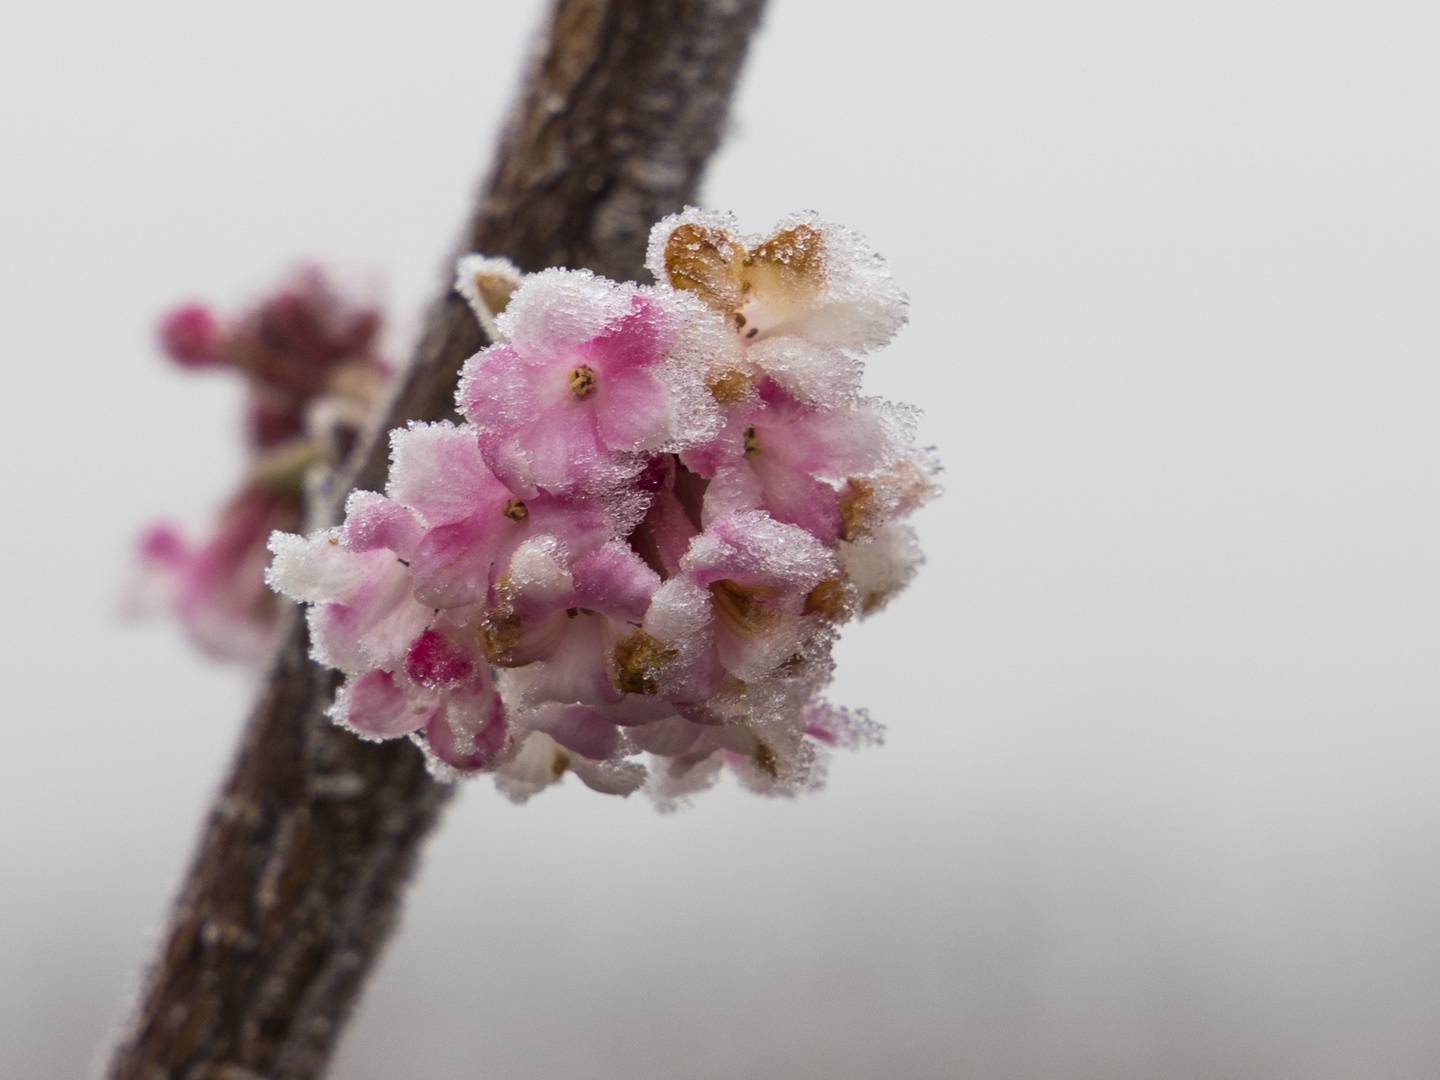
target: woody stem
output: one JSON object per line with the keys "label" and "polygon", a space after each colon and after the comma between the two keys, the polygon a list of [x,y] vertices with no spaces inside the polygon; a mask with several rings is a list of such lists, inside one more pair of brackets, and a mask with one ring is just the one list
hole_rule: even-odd
{"label": "woody stem", "polygon": [[[311,661],[305,622],[292,610],[288,629],[205,826],[155,958],[105,1075],[111,1080],[303,1080],[321,1076],[370,970],[397,923],[404,886],[451,790],[427,775],[420,753],[408,742],[365,743],[332,726],[325,717],[338,677]],[[640,274],[650,224],[694,199],[704,166],[719,143],[728,103],[764,0],[555,0],[460,250],[508,256],[527,272],[562,265],[629,280]],[[307,510],[312,524],[332,522],[350,490],[384,488],[388,463],[386,431],[409,422],[447,417],[461,364],[487,342],[464,301],[450,291],[449,281],[430,311],[416,354],[382,420]]]}

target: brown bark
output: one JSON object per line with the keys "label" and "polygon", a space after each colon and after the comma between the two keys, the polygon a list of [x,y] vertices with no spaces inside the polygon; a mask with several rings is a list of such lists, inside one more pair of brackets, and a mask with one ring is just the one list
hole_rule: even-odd
{"label": "brown bark", "polygon": [[[419,752],[407,742],[362,743],[324,719],[338,678],[309,659],[305,622],[292,613],[290,628],[214,805],[155,961],[106,1074],[112,1080],[302,1080],[321,1075],[373,962],[396,925],[402,889],[450,791],[427,775]],[[730,96],[763,0],[558,0],[552,6],[512,119],[460,248],[508,256],[527,271],[557,265],[588,268],[621,279],[639,277],[649,226],[694,198],[703,167],[719,141]],[[459,368],[484,342],[479,326],[446,281],[415,357],[382,425],[310,509],[312,521],[331,521],[349,490],[383,488],[388,460],[387,429],[448,414]]]}

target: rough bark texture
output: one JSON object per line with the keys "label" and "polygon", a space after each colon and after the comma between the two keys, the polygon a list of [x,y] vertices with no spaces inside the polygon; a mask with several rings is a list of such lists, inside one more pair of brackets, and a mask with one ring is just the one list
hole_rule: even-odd
{"label": "rough bark texture", "polygon": [[[416,749],[407,742],[364,743],[333,727],[324,717],[338,678],[309,660],[305,622],[292,614],[292,623],[205,828],[153,967],[106,1073],[111,1080],[304,1080],[321,1075],[365,978],[397,921],[401,891],[450,791],[430,778]],[[721,137],[726,107],[764,0],[557,0],[548,16],[510,125],[461,248],[508,256],[527,271],[555,265],[585,267],[622,280],[640,275],[646,235],[653,221],[693,200],[704,165]],[[432,309],[417,355],[382,424],[309,510],[313,522],[332,520],[350,489],[383,487],[388,459],[387,429],[448,414],[460,365],[485,343],[479,326],[448,287]]]}

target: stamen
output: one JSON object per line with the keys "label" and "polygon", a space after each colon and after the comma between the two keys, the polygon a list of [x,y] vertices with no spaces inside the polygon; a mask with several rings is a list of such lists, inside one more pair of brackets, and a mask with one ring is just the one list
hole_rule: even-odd
{"label": "stamen", "polygon": [[480,649],[490,663],[504,667],[518,666],[511,658],[511,653],[523,638],[524,630],[520,616],[498,609],[489,609],[479,626]]}
{"label": "stamen", "polygon": [[587,365],[580,365],[570,370],[568,374],[568,384],[570,392],[579,399],[583,400],[591,396],[595,392],[597,384],[597,377],[595,371]]}
{"label": "stamen", "polygon": [[751,458],[759,456],[761,449],[758,439],[755,426],[750,426],[745,429],[743,435],[744,456]]}
{"label": "stamen", "polygon": [[615,666],[615,685],[623,693],[653,695],[658,693],[658,672],[679,656],[678,649],[666,646],[663,642],[642,630],[638,630],[617,642],[614,652]]}
{"label": "stamen", "polygon": [[752,384],[752,378],[742,371],[730,369],[715,377],[706,385],[719,404],[735,404],[746,399]]}
{"label": "stamen", "polygon": [[523,500],[517,498],[507,501],[502,508],[502,514],[510,520],[518,524],[522,523],[528,519],[529,513],[528,508]]}
{"label": "stamen", "polygon": [[764,742],[758,742],[752,754],[752,759],[758,771],[772,779],[779,779],[779,761],[774,749]]}
{"label": "stamen", "polygon": [[838,576],[823,580],[807,595],[804,608],[806,614],[818,614],[833,622],[840,623],[845,621],[847,613],[847,599],[844,581]]}

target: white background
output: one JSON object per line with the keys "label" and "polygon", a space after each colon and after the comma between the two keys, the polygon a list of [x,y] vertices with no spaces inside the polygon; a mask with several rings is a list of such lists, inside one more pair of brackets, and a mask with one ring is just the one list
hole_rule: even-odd
{"label": "white background", "polygon": [[[946,460],[946,496],[918,518],[930,562],[909,595],[844,638],[834,699],[868,707],[891,729],[886,747],[836,760],[828,792],[793,803],[760,801],[727,785],[678,817],[567,786],[514,809],[484,781],[467,787],[429,851],[403,926],[341,1050],[336,1080],[506,1078],[1433,1078],[1440,1070],[1439,525],[1440,11],[1423,2],[774,2],[705,196],[759,231],[785,211],[810,207],[869,236],[913,298],[913,325],[868,368],[870,390],[927,407],[922,435]],[[237,387],[168,370],[150,341],[156,313],[192,295],[234,310],[303,256],[327,258],[374,283],[396,314],[391,341],[402,352],[470,200],[537,16],[535,3],[19,3],[0,9],[0,399],[4,727],[0,750],[0,1076],[79,1076],[136,975],[248,704],[248,678],[205,664],[167,626],[125,627],[112,614],[134,533],[167,512],[201,523],[239,470]]]}

